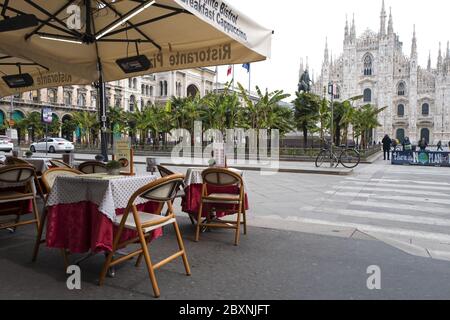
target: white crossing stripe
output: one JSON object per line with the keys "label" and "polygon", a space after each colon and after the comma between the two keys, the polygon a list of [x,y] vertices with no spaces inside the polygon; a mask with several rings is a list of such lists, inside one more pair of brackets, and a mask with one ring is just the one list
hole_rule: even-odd
{"label": "white crossing stripe", "polygon": [[369,198],[385,200],[393,200],[411,202],[423,201],[425,203],[448,204],[450,204],[450,200],[444,199],[429,198],[419,199],[417,197],[399,196],[391,195],[393,196],[382,196],[374,194],[364,193],[337,192],[331,191],[327,191],[326,194],[331,195],[343,197],[360,198]]}
{"label": "white crossing stripe", "polygon": [[438,226],[450,226],[450,219],[435,218],[419,216],[404,215],[389,213],[384,213],[371,211],[357,210],[353,210],[330,208],[319,208],[314,211],[320,213],[332,213],[344,216],[367,218],[377,220],[384,220],[398,222],[403,222],[417,224],[422,224]]}
{"label": "white crossing stripe", "polygon": [[445,214],[450,215],[450,208],[440,207],[429,206],[414,204],[390,203],[386,202],[374,201],[352,201],[349,205],[368,207],[376,208],[395,209],[402,210],[415,211],[420,212],[426,214]]}
{"label": "white crossing stripe", "polygon": [[394,188],[405,188],[410,189],[427,190],[448,191],[450,196],[450,186],[447,187],[441,186],[440,187],[427,185],[423,186],[407,184],[384,183],[381,183],[373,181],[364,182],[352,181],[346,181],[342,183],[345,184],[355,185],[368,186],[372,186]]}
{"label": "white crossing stripe", "polygon": [[379,188],[370,186],[364,187],[339,186],[335,186],[332,188],[340,190],[350,190],[374,192],[378,191],[381,192],[387,192],[409,194],[413,195],[436,196],[450,197],[450,194],[437,192],[424,191],[414,190],[409,190],[398,188],[399,189],[391,188],[387,188],[383,187]]}
{"label": "white crossing stripe", "polygon": [[329,221],[317,219],[292,217],[287,220],[308,224],[314,224],[319,225],[339,227],[356,229],[360,231],[365,232],[370,234],[370,232],[384,234],[406,237],[414,239],[416,238],[440,242],[445,243],[450,243],[450,234],[434,233],[430,232],[426,232],[418,230],[413,230],[397,228],[390,228],[367,225],[363,224],[351,223],[345,223]]}
{"label": "white crossing stripe", "polygon": [[[443,182],[429,181],[406,180],[392,179],[370,179],[370,181],[384,182],[397,183],[415,184],[424,185],[449,186],[450,188],[450,183]],[[368,181],[364,179],[352,178],[346,178],[346,180],[353,181],[359,181],[366,182]]]}

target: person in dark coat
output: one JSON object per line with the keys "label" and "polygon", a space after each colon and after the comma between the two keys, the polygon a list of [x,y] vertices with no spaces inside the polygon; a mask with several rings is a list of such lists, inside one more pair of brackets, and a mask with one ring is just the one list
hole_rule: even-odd
{"label": "person in dark coat", "polygon": [[390,158],[390,153],[391,149],[392,141],[388,135],[387,135],[383,138],[382,142],[383,146],[384,158],[385,162],[387,159],[389,162]]}
{"label": "person in dark coat", "polygon": [[444,150],[442,146],[442,141],[439,141],[437,145],[437,150],[438,152],[441,151],[443,152]]}

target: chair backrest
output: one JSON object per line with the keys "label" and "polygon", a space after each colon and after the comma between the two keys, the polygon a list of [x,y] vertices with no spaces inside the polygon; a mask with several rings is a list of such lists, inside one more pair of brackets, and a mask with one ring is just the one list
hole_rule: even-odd
{"label": "chair backrest", "polygon": [[56,168],[48,170],[42,175],[42,181],[45,187],[47,195],[49,193],[50,193],[51,190],[57,177],[62,176],[78,176],[84,174],[81,172],[73,169],[63,168]]}
{"label": "chair backrest", "polygon": [[50,162],[50,163],[52,167],[59,168],[64,168],[71,169],[71,167],[67,164],[59,160],[53,159],[48,161]]}
{"label": "chair backrest", "polygon": [[203,171],[202,174],[203,183],[215,186],[221,186],[225,187],[228,186],[243,185],[243,180],[240,174],[233,171],[227,169],[217,168],[210,168]]}
{"label": "chair backrest", "polygon": [[102,173],[106,173],[107,171],[106,166],[104,163],[95,161],[91,161],[82,163],[78,166],[78,170],[82,172],[83,173],[87,174]]}
{"label": "chair backrest", "polygon": [[174,174],[157,180],[150,184],[138,190],[130,199],[129,206],[133,205],[134,201],[138,198],[143,198],[150,201],[161,203],[165,203],[174,200],[177,195],[177,191],[183,183],[185,176],[181,174]]}
{"label": "chair backrest", "polygon": [[159,165],[157,165],[158,170],[162,178],[169,176],[176,174],[175,173],[163,166]]}
{"label": "chair backrest", "polygon": [[26,161],[25,160],[14,157],[8,156],[5,161],[5,164],[8,165],[26,165],[31,166],[33,165]]}
{"label": "chair backrest", "polygon": [[25,184],[31,180],[35,178],[35,170],[33,166],[27,165],[8,165],[0,168],[0,182],[6,183]]}

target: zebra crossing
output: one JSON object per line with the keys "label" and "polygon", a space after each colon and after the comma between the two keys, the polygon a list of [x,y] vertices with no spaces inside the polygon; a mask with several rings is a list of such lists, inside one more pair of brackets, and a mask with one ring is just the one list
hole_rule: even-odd
{"label": "zebra crossing", "polygon": [[[335,185],[329,186],[316,206],[302,207],[299,222],[340,227],[353,228],[369,235],[373,235],[380,240],[395,240],[408,245],[420,246],[427,252],[440,252],[446,260],[450,260],[450,184],[450,180],[446,173],[436,171],[424,178],[425,172],[411,172],[411,168],[405,173],[404,169],[391,172],[386,172],[368,177],[349,177]],[[442,179],[435,179],[438,174]]]}

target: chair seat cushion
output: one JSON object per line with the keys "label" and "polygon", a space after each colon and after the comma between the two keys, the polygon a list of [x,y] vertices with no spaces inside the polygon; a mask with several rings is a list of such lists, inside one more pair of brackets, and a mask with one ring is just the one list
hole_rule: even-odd
{"label": "chair seat cushion", "polygon": [[203,202],[206,203],[214,203],[239,204],[240,200],[240,195],[234,194],[217,193],[213,193],[203,198]]}
{"label": "chair seat cushion", "polygon": [[[167,221],[164,221],[165,217],[159,215],[148,213],[142,212],[138,212],[139,217],[141,224],[155,223],[155,225],[144,229],[144,233],[147,233],[153,231],[166,225],[174,223],[176,219],[171,219]],[[136,224],[132,213],[130,213],[127,218],[125,225],[125,229],[137,230]],[[120,225],[123,216],[117,216],[115,219],[114,224],[118,226]],[[157,222],[160,221],[160,223]]]}

